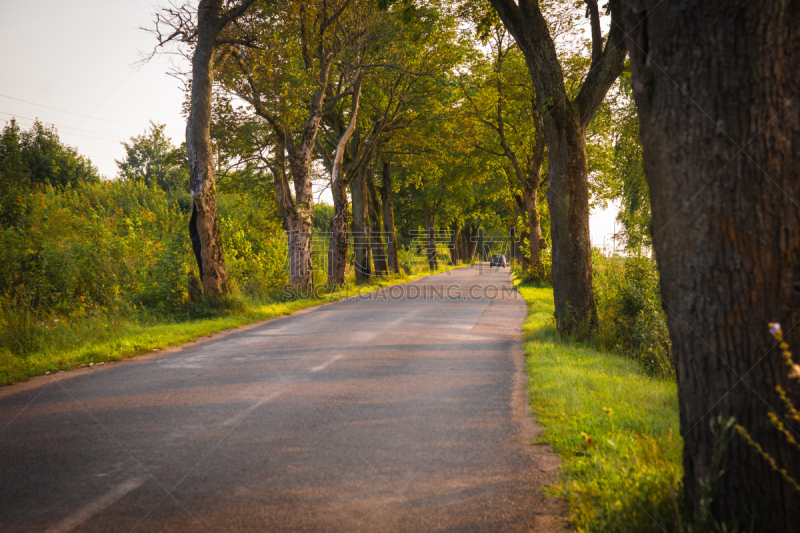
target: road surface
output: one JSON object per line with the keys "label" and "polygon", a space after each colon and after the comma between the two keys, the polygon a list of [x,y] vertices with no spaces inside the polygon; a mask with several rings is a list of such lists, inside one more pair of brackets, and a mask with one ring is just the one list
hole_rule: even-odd
{"label": "road surface", "polygon": [[557,474],[558,460],[541,445],[530,445],[537,429],[528,415],[519,332],[526,313],[525,302],[511,289],[509,269],[491,269],[483,264],[312,309],[175,349],[123,362],[40,378],[0,391],[0,531],[345,531],[559,531],[563,522],[557,502],[543,497],[540,489]]}

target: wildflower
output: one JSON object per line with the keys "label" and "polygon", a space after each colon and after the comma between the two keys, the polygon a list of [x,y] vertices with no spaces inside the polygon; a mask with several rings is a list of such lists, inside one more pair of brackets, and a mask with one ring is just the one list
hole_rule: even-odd
{"label": "wildflower", "polygon": [[775,335],[782,330],[781,329],[780,323],[774,322],[776,323],[769,323],[769,329],[770,333],[774,336]]}

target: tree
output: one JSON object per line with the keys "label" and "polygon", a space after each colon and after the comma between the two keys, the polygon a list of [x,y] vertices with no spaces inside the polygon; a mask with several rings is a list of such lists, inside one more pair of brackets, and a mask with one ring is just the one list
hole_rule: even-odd
{"label": "tree", "polygon": [[[225,88],[249,103],[253,112],[271,125],[275,135],[273,170],[277,198],[289,237],[291,283],[302,291],[307,291],[313,283],[311,255],[313,197],[312,193],[311,166],[321,120],[326,108],[353,94],[353,58],[358,58],[358,51],[373,5],[349,0],[335,6],[326,0],[315,2],[291,2],[260,5],[256,15],[256,33],[261,47],[244,53],[235,46],[229,47],[230,57],[225,74],[220,80]],[[294,187],[294,196],[289,185],[290,179]]]}
{"label": "tree", "polygon": [[29,207],[26,200],[30,192],[39,186],[66,187],[75,187],[85,183],[99,182],[100,178],[96,169],[88,158],[79,155],[75,149],[61,143],[56,130],[37,121],[26,131],[21,130],[13,118],[0,134],[0,224],[8,226],[16,225]]}
{"label": "tree", "polygon": [[65,145],[61,142],[55,127],[48,127],[37,120],[28,131],[21,131],[13,120],[8,128],[15,130],[19,145],[19,153],[31,186],[42,185],[49,185],[55,187],[75,186],[84,183],[98,182],[100,178],[98,172],[89,159],[79,155],[75,149]]}
{"label": "tree", "polygon": [[386,239],[386,248],[388,269],[392,272],[399,273],[399,264],[397,250],[397,238],[394,219],[393,200],[393,193],[392,165],[390,156],[383,156],[381,164],[381,179],[379,195],[381,206],[381,217],[383,225],[383,232]]}
{"label": "tree", "polygon": [[192,203],[189,231],[204,291],[208,296],[219,296],[229,292],[228,276],[224,261],[219,225],[213,148],[210,135],[212,112],[212,93],[215,71],[229,53],[231,46],[250,46],[253,40],[240,23],[232,24],[243,16],[256,0],[242,0],[238,3],[227,0],[200,0],[196,14],[187,6],[166,9],[157,15],[155,32],[159,48],[175,40],[190,45],[192,70],[190,106],[186,130],[186,142]]}
{"label": "tree", "polygon": [[[800,454],[772,429],[767,411],[782,412],[777,385],[793,396],[800,392],[787,376],[778,345],[766,329],[769,321],[782,324],[786,342],[796,349],[800,344],[800,205],[798,103],[800,59],[800,4],[743,0],[699,2],[680,0],[659,5],[658,0],[624,0],[624,13],[636,104],[640,119],[645,171],[650,193],[654,243],[677,376],[683,451],[685,497],[693,509],[699,508],[707,482],[716,481],[711,511],[716,522],[736,521],[743,530],[796,532],[800,517],[798,493],[742,439],[733,438],[725,450],[724,475],[712,469],[716,438],[708,421],[733,416],[788,475],[800,479]],[[781,420],[788,435],[800,435],[800,425],[794,420]]]}
{"label": "tree", "polygon": [[[463,54],[456,35],[456,20],[435,6],[421,6],[415,10],[395,9],[376,13],[369,32],[365,34],[365,45],[358,54],[359,62],[351,67],[359,72],[358,87],[364,87],[358,123],[354,122],[358,106],[347,106],[343,103],[325,113],[318,151],[333,175],[333,152],[344,156],[340,172],[332,183],[332,191],[337,212],[332,230],[329,272],[329,283],[343,283],[348,241],[346,222],[349,218],[346,191],[347,184],[351,188],[354,218],[351,222],[354,239],[357,281],[364,282],[371,276],[367,259],[369,249],[373,249],[377,272],[386,272],[396,260],[396,250],[386,250],[380,219],[392,220],[391,207],[391,201],[382,201],[374,179],[376,159],[383,146],[402,130],[406,130],[424,121],[437,120],[440,114],[433,103],[448,94],[440,88],[450,80],[449,72],[461,59]],[[361,212],[366,213],[366,220],[361,220]],[[387,234],[393,235],[395,231],[387,229]],[[349,108],[349,118],[344,114]]]}
{"label": "tree", "polygon": [[31,188],[29,170],[24,163],[20,147],[20,129],[13,118],[9,126],[4,127],[0,136],[0,223],[4,226],[13,226],[21,220],[27,209],[25,198],[27,191]]}
{"label": "tree", "polygon": [[180,191],[188,188],[188,172],[185,151],[174,146],[169,138],[164,133],[165,124],[159,125],[151,122],[150,131],[142,135],[131,137],[131,141],[122,143],[125,149],[126,155],[123,159],[115,161],[119,169],[121,177],[128,180],[136,181],[140,180],[149,186],[157,186],[165,191]]}
{"label": "tree", "polygon": [[516,45],[501,25],[497,25],[490,29],[492,34],[488,41],[492,52],[491,65],[487,65],[485,60],[477,63],[464,90],[476,118],[490,134],[476,141],[476,147],[491,154],[508,159],[514,183],[509,184],[513,190],[521,186],[522,194],[513,193],[515,212],[526,217],[527,223],[522,237],[529,242],[528,268],[538,273],[543,272],[540,254],[547,245],[542,236],[541,221],[538,205],[541,181],[541,172],[546,156],[541,124],[535,105],[535,95],[530,83],[530,76],[522,71],[525,67]]}
{"label": "tree", "polygon": [[597,0],[584,0],[591,23],[591,65],[581,86],[568,92],[562,67],[551,31],[539,0],[489,0],[523,52],[535,89],[548,156],[548,203],[551,219],[552,257],[552,279],[554,291],[556,320],[559,331],[571,332],[584,321],[596,322],[596,312],[592,288],[588,179],[586,151],[586,129],[602,102],[607,92],[622,70],[626,54],[620,22],[620,0],[609,0],[608,7],[611,17],[611,26],[604,46]]}

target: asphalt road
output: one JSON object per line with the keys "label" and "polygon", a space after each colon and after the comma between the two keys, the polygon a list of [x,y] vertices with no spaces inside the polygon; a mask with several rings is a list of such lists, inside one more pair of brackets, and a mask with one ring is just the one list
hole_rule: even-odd
{"label": "asphalt road", "polygon": [[0,391],[0,531],[344,531],[559,531],[563,522],[557,503],[542,496],[540,489],[556,475],[559,462],[543,446],[530,444],[538,429],[528,415],[519,341],[526,303],[511,289],[509,269],[464,268],[362,297],[353,298],[134,360],[38,378]]}

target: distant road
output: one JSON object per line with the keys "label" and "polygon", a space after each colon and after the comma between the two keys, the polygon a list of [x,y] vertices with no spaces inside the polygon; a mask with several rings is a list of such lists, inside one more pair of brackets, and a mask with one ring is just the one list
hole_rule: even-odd
{"label": "distant road", "polygon": [[558,505],[541,495],[542,484],[553,480],[559,464],[543,447],[528,444],[537,431],[527,413],[519,330],[527,312],[524,301],[511,289],[509,269],[491,269],[484,264],[316,308],[153,356],[51,376],[0,390],[0,531],[342,531],[559,531]]}

